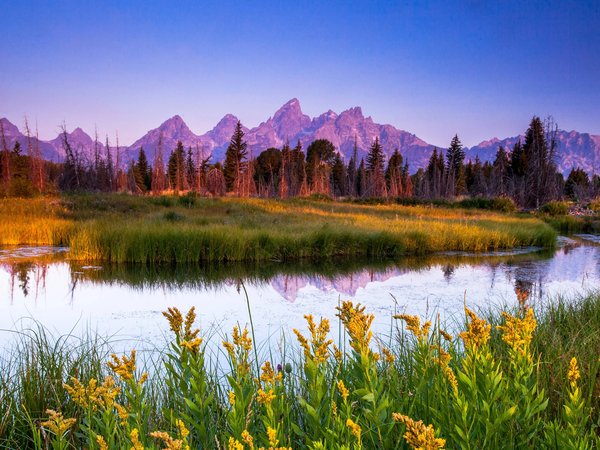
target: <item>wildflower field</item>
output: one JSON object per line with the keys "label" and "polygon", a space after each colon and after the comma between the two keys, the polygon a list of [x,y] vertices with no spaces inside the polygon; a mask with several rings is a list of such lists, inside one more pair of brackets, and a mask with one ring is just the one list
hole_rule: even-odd
{"label": "wildflower field", "polygon": [[309,199],[200,198],[189,195],[183,196],[143,197],[127,195],[81,194],[51,199],[0,199],[0,245],[56,245],[69,246],[69,259],[153,264],[315,260],[336,257],[390,258],[411,255],[423,255],[443,251],[481,252],[525,246],[554,247],[557,233],[540,219],[530,216],[479,210],[423,206],[381,205],[366,205]]}
{"label": "wildflower field", "polygon": [[[453,336],[443,329],[439,320],[425,321],[411,315],[395,315],[392,336],[374,336],[371,327],[374,317],[364,306],[343,301],[338,308],[339,330],[327,320],[306,315],[306,329],[293,330],[294,341],[277,350],[255,344],[251,329],[237,327],[219,343],[228,366],[223,368],[207,351],[207,338],[195,326],[195,310],[183,313],[173,307],[164,312],[173,339],[149,373],[135,350],[123,355],[109,355],[106,343],[96,336],[86,337],[74,345],[31,330],[2,362],[0,410],[0,447],[17,449],[389,449],[599,449],[599,394],[600,294],[592,294],[576,301],[559,301],[535,311],[526,305],[526,297],[515,310],[485,317],[466,308],[462,330]],[[339,348],[331,337],[340,334]]]}

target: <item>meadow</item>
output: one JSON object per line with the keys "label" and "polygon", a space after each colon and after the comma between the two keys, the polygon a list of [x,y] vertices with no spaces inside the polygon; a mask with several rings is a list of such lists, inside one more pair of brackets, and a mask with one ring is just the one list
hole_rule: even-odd
{"label": "meadow", "polygon": [[525,246],[554,247],[556,234],[551,227],[535,217],[479,210],[424,206],[354,204],[312,199],[277,200],[226,198],[209,199],[186,196],[141,197],[125,195],[103,195],[81,194],[52,199],[18,199],[0,200],[0,245],[62,245],[70,247],[69,258],[73,260],[99,260],[118,263],[129,262],[152,264],[174,263],[315,260],[338,257],[394,258],[409,255],[422,255],[442,251],[480,252]]}
{"label": "meadow", "polygon": [[[170,329],[170,343],[153,358],[132,353],[111,355],[111,343],[93,332],[82,338],[52,336],[41,328],[23,329],[14,346],[2,355],[0,370],[0,447],[24,449],[171,449],[204,448],[231,449],[439,449],[590,449],[599,448],[600,364],[600,292],[576,299],[558,298],[534,310],[527,305],[527,294],[521,293],[519,306],[511,310],[480,312],[466,311],[451,335],[439,320],[403,315],[392,316],[389,335],[372,335],[371,326],[374,316],[362,306],[348,302],[339,303],[337,324],[306,315],[306,328],[285,332],[280,345],[254,342],[252,328],[234,328],[231,333],[210,336],[195,328],[195,311],[181,312],[172,307],[163,313]],[[207,351],[211,340],[216,340],[222,357]]]}

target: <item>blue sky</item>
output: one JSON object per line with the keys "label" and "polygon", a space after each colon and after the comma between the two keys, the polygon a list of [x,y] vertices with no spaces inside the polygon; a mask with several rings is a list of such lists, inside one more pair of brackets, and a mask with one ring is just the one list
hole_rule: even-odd
{"label": "blue sky", "polygon": [[250,2],[246,1],[132,1],[22,2],[1,0],[0,31],[0,114],[21,127],[24,115],[39,125],[40,138],[53,138],[64,120],[69,128],[80,126],[91,134],[96,124],[101,134],[119,132],[122,143],[128,144],[172,115],[179,114],[198,135],[212,128],[225,113],[235,113],[247,127],[256,126],[290,98],[298,97],[305,113],[315,116],[329,109],[339,112],[357,104],[378,123],[388,123],[413,133],[433,144],[446,146],[456,132],[469,147],[487,138],[512,136],[524,130],[532,115],[553,116],[561,129],[600,133],[600,2],[504,1],[429,2],[339,1]]}

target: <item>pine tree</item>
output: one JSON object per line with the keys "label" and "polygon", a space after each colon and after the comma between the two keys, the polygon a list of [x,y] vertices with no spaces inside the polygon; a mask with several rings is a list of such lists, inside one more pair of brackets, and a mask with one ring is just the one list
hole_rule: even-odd
{"label": "pine tree", "polygon": [[307,149],[306,166],[308,184],[310,188],[311,193],[315,193],[330,194],[330,175],[336,152],[335,147],[328,139],[317,139],[310,144]]}
{"label": "pine tree", "polygon": [[510,162],[508,155],[503,146],[499,146],[494,159],[492,173],[492,190],[494,195],[499,196],[504,196],[508,194],[508,182],[510,166]]}
{"label": "pine tree", "polygon": [[223,174],[225,178],[226,186],[227,191],[239,192],[241,177],[244,167],[244,162],[247,155],[247,144],[244,140],[244,134],[240,120],[238,121],[230,142],[226,152]]}
{"label": "pine tree", "polygon": [[163,136],[161,131],[159,137],[158,144],[155,153],[152,176],[152,180],[151,185],[153,194],[157,195],[161,194],[164,190],[166,186],[165,174],[165,170],[163,156]]}
{"label": "pine tree", "polygon": [[[556,169],[553,161],[551,148],[546,138],[546,134],[547,130],[539,117],[534,115],[525,136],[525,141],[523,145],[523,153],[527,163],[527,169],[525,175],[525,206],[538,208],[542,204],[556,196],[554,186]],[[555,146],[554,140],[551,147]]]}
{"label": "pine tree", "polygon": [[390,157],[385,175],[389,194],[392,197],[399,197],[403,196],[402,174],[403,158],[398,149],[396,148]]}
{"label": "pine tree", "polygon": [[171,189],[177,192],[185,190],[185,177],[186,173],[185,166],[185,150],[182,142],[178,140],[176,148],[171,154],[169,158],[167,171],[170,188]]}
{"label": "pine tree", "polygon": [[144,193],[149,191],[151,187],[151,172],[144,149],[140,146],[137,163],[135,167],[136,172],[136,183],[140,191]]}
{"label": "pine tree", "polygon": [[357,173],[357,195],[360,197],[365,197],[368,195],[367,188],[367,171],[365,167],[364,159],[361,159]]}
{"label": "pine tree", "polygon": [[447,195],[451,196],[462,195],[466,190],[466,184],[464,176],[464,166],[465,152],[461,143],[457,135],[455,135],[446,154],[447,186]]}
{"label": "pine tree", "polygon": [[347,195],[347,173],[346,168],[341,157],[340,153],[338,152],[335,157],[332,168],[332,178],[333,192],[334,196],[338,197],[342,197]]}
{"label": "pine tree", "polygon": [[197,170],[196,165],[194,161],[193,154],[191,146],[188,149],[187,158],[185,164],[185,168],[186,174],[185,178],[186,184],[186,189],[192,190],[196,186],[196,182]]}
{"label": "pine tree", "polygon": [[374,142],[371,147],[367,156],[367,167],[369,180],[368,185],[369,196],[376,197],[384,197],[387,195],[387,191],[385,183],[384,166],[385,156],[379,141],[378,137],[376,137]]}
{"label": "pine tree", "polygon": [[348,194],[351,198],[356,196],[357,174],[357,155],[358,151],[357,144],[357,139],[355,135],[353,151],[352,156],[349,162],[347,170],[348,182]]}

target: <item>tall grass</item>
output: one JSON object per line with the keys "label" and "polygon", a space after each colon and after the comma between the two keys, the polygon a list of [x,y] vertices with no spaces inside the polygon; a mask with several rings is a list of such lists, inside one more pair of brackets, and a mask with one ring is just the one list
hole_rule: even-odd
{"label": "tall grass", "polygon": [[72,221],[65,217],[67,210],[58,200],[50,200],[42,198],[34,199],[0,199],[0,246],[26,245],[68,245],[74,228]]}
{"label": "tall grass", "polygon": [[526,246],[554,247],[556,233],[539,219],[483,211],[394,205],[364,205],[318,201],[305,199],[279,200],[225,198],[213,199],[196,199],[192,202],[181,202],[168,198],[150,198],[121,195],[71,196],[60,202],[12,200],[0,203],[0,245],[19,244],[33,244],[68,245],[71,249],[70,258],[80,260],[102,260],[114,262],[169,263],[289,260],[330,258],[335,256],[356,257],[397,257],[409,255],[423,255],[446,250],[478,252]]}
{"label": "tall grass", "polygon": [[598,448],[598,356],[600,294],[595,293],[571,303],[563,299],[553,306],[546,306],[535,313],[524,304],[509,314],[491,314],[489,323],[468,310],[460,335],[449,336],[438,321],[424,323],[416,316],[395,316],[390,336],[373,336],[370,327],[374,317],[362,306],[343,301],[339,309],[339,348],[332,343],[330,322],[307,316],[307,329],[295,330],[297,346],[286,339],[279,350],[252,341],[250,330],[237,328],[223,339],[223,359],[207,352],[207,341],[217,336],[203,336],[194,327],[195,311],[184,315],[174,308],[165,313],[173,338],[160,357],[161,364],[153,368],[149,380],[134,353],[109,357],[108,343],[91,334],[79,341],[68,338],[51,339],[44,330],[35,327],[24,331],[14,348],[1,360],[0,445],[4,448],[147,448],[220,448],[224,449],[279,448],[315,449],[330,448],[466,448],[507,449],[538,448]]}

